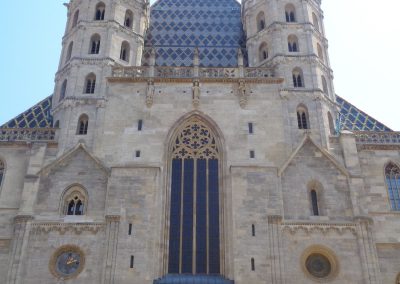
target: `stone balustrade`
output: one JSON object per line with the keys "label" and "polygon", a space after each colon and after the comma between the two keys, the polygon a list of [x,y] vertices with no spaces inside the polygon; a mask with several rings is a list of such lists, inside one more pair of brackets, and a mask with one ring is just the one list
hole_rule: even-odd
{"label": "stone balustrade", "polygon": [[2,128],[0,131],[0,142],[6,142],[11,141],[9,142],[22,141],[43,141],[43,142],[56,140],[55,139],[57,128],[34,128],[30,129],[24,128]]}
{"label": "stone balustrade", "polygon": [[356,138],[356,142],[357,144],[372,145],[387,145],[400,144],[400,132],[370,132],[363,131],[359,132],[354,132]]}
{"label": "stone balustrade", "polygon": [[218,68],[196,67],[156,67],[148,66],[146,67],[143,66],[139,67],[113,67],[112,78],[156,78],[187,79],[191,78],[218,79],[263,78],[275,78],[274,69],[272,68],[246,68],[242,67],[234,68]]}

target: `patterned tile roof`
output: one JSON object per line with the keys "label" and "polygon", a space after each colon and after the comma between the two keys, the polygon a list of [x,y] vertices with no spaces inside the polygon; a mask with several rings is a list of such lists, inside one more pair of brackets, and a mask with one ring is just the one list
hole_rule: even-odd
{"label": "patterned tile roof", "polygon": [[14,118],[3,125],[0,128],[47,128],[52,127],[53,119],[50,113],[52,102],[52,96],[49,96],[23,113]]}
{"label": "patterned tile roof", "polygon": [[156,53],[156,66],[193,66],[193,52],[197,46],[199,50],[200,62],[200,66],[207,67],[232,67],[237,66],[237,59],[238,49],[241,47],[245,55],[245,44],[243,28],[241,21],[241,5],[235,0],[158,0],[151,8],[151,13],[150,26],[146,36],[143,65],[148,65],[152,47]]}
{"label": "patterned tile roof", "polygon": [[378,121],[356,107],[344,99],[336,95],[336,100],[340,107],[340,118],[339,120],[341,125],[340,129],[344,129],[352,131],[377,131],[392,132],[393,130]]}

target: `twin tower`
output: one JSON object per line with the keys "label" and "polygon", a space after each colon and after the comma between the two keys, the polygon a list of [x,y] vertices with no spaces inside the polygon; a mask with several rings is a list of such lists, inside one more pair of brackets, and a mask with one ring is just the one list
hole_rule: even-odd
{"label": "twin tower", "polygon": [[[71,0],[68,6],[68,18],[59,67],[56,77],[55,92],[53,99],[53,114],[55,123],[69,123],[67,108],[73,106],[92,105],[97,109],[103,104],[107,91],[106,78],[111,76],[113,66],[141,66],[143,61],[146,36],[151,23],[150,12],[150,1],[144,0]],[[334,90],[332,81],[333,75],[330,67],[327,49],[328,45],[325,35],[323,23],[323,13],[321,9],[321,0],[242,0],[242,23],[244,32],[248,67],[273,67],[277,77],[284,78],[281,95],[296,95],[322,98],[324,113],[329,113],[329,131],[334,132],[334,119],[337,115]],[[157,46],[152,47],[157,54]]]}

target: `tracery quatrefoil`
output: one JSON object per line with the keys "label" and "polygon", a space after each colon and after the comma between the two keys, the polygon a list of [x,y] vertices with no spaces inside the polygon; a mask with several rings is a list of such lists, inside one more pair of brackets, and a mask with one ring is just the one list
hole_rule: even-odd
{"label": "tracery quatrefoil", "polygon": [[181,127],[174,140],[175,142],[173,146],[173,158],[178,159],[218,159],[219,151],[216,142],[215,136],[206,124],[197,118],[193,118],[188,121]]}

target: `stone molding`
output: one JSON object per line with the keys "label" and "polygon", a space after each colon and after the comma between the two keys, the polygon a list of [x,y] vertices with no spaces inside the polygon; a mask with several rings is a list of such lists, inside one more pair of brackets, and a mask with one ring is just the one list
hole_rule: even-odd
{"label": "stone molding", "polygon": [[35,218],[31,215],[17,215],[14,219],[14,223],[17,224],[25,223],[29,221],[31,221]]}
{"label": "stone molding", "polygon": [[355,236],[357,236],[357,229],[356,224],[352,223],[310,223],[306,222],[302,223],[298,222],[283,222],[281,231],[291,233],[289,234],[294,235],[302,231],[308,235],[310,235],[313,233],[321,233],[326,236],[328,233],[335,232],[340,235],[344,235],[346,232],[351,233]]}
{"label": "stone molding", "polygon": [[50,222],[46,223],[42,222],[32,223],[32,228],[31,232],[35,234],[48,234],[52,232],[57,232],[61,235],[65,235],[68,231],[69,232],[79,235],[85,232],[91,233],[95,235],[101,231],[104,231],[105,227],[105,223],[64,223]]}

